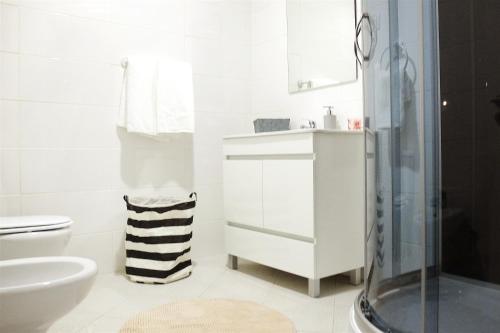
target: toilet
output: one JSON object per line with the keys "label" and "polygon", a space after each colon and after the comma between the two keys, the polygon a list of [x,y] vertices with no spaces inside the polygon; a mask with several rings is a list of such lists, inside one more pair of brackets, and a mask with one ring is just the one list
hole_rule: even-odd
{"label": "toilet", "polygon": [[73,222],[69,217],[64,216],[42,215],[35,215],[31,216],[0,217],[0,260],[31,257],[50,256],[57,256],[62,254],[71,236],[71,226]]}
{"label": "toilet", "polygon": [[0,332],[19,333],[26,333],[45,332],[58,319],[70,311],[86,297],[94,281],[97,271],[96,263],[90,259],[75,257],[67,257],[61,256],[71,236],[71,226],[73,222],[69,217],[41,215],[33,216],[0,217],[0,307],[2,314],[0,318]]}

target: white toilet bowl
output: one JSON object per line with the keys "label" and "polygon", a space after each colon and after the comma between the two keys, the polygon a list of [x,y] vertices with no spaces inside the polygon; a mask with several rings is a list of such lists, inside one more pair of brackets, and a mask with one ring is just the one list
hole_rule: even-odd
{"label": "white toilet bowl", "polygon": [[55,216],[41,215],[39,216],[24,216],[0,217],[0,260],[46,256],[54,256],[61,255],[71,236],[71,227],[72,221],[69,217],[61,216]]}
{"label": "white toilet bowl", "polygon": [[92,285],[97,271],[96,264],[91,260],[83,258],[62,257],[46,257],[17,259],[0,261],[0,332],[19,333],[45,332],[52,324],[56,320],[67,313],[84,299]]}

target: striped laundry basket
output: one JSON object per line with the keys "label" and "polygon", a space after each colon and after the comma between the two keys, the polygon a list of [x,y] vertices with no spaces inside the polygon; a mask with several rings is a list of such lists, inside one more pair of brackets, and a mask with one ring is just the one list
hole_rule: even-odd
{"label": "striped laundry basket", "polygon": [[190,246],[192,234],[193,211],[196,204],[196,193],[191,193],[189,197],[184,200],[163,197],[153,198],[136,197],[132,198],[124,197],[127,205],[128,217],[126,232],[126,273],[132,281],[143,283],[168,283],[188,276],[192,270],[192,266],[190,254]]}

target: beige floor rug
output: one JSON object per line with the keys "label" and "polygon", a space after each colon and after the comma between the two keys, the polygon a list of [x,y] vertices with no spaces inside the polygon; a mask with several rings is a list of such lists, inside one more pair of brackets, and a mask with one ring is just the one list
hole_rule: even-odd
{"label": "beige floor rug", "polygon": [[164,305],[141,313],[126,322],[119,333],[294,333],[295,329],[291,321],[285,316],[274,310],[253,302],[219,299],[199,300],[183,301]]}

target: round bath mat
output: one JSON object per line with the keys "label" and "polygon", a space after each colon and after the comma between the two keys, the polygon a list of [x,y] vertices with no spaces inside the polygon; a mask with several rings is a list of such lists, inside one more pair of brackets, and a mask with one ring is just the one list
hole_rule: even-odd
{"label": "round bath mat", "polygon": [[211,300],[197,300],[183,301],[164,305],[141,313],[126,322],[119,333],[295,333],[294,326],[288,318],[276,311],[253,302],[222,299],[215,299]]}

